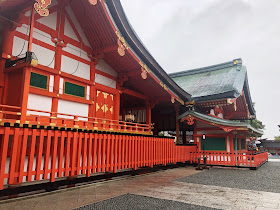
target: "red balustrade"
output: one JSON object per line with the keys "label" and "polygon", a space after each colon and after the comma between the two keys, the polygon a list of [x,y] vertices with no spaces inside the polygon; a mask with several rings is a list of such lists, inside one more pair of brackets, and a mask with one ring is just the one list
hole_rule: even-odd
{"label": "red balustrade", "polygon": [[268,160],[268,154],[267,152],[251,154],[249,153],[238,153],[236,154],[234,153],[210,151],[204,151],[206,152],[200,151],[202,152],[191,152],[190,157],[191,155],[190,159],[192,163],[197,162],[197,159],[202,162],[204,157],[208,158],[207,159],[207,165],[215,165],[230,166],[251,167],[257,167]]}
{"label": "red balustrade", "polygon": [[195,150],[197,146],[175,146],[174,139],[166,138],[160,138],[151,136],[119,134],[104,132],[95,133],[40,129],[6,127],[0,126],[0,191],[7,183],[12,185],[37,180],[44,180],[53,182],[60,177],[74,177],[80,175],[90,176],[98,172],[117,172],[117,170],[133,168],[134,169],[146,166],[153,167],[154,165],[171,163],[184,162],[190,160],[190,152]]}
{"label": "red balustrade", "polygon": [[50,112],[32,109],[27,109],[27,116],[25,122],[21,122],[21,108],[19,107],[4,105],[0,105],[0,122],[19,123],[25,123],[31,125],[45,126],[60,127],[71,128],[88,129],[106,131],[111,131],[131,133],[150,134],[152,133],[153,126],[152,125],[129,122],[107,119],[91,117],[80,116],[54,112]]}

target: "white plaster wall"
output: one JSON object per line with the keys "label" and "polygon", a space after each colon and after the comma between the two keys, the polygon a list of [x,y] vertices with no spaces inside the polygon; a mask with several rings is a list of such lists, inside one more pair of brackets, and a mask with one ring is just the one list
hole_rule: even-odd
{"label": "white plaster wall", "polygon": [[116,88],[116,81],[111,79],[99,74],[96,74],[95,77],[95,82],[101,84],[112,88]]}
{"label": "white plaster wall", "polygon": [[[51,111],[52,103],[52,98],[50,97],[40,95],[29,93],[28,97],[28,101],[27,108],[32,109],[44,111],[50,112]],[[46,113],[42,113],[38,112],[29,111],[26,113],[36,115],[49,116],[51,116],[50,115]]]}
{"label": "white plaster wall", "polygon": [[57,22],[57,12],[52,12],[54,13],[50,13],[48,16],[39,18],[37,21],[42,24],[45,25],[54,30],[56,30]]}
{"label": "white plaster wall", "polygon": [[14,56],[18,56],[19,54],[23,54],[27,51],[28,47],[28,42],[23,39],[20,38],[15,36],[13,40],[13,44],[12,55]]}
{"label": "white plaster wall", "polygon": [[77,76],[85,79],[90,80],[90,65],[88,65],[78,61],[66,56],[62,55],[61,66],[61,71],[71,74],[75,76]]}
{"label": "white plaster wall", "polygon": [[55,53],[54,51],[50,50],[33,43],[32,46],[32,53],[33,51],[38,59],[39,64],[50,67],[50,68],[54,68],[54,64],[53,60]]}
{"label": "white plaster wall", "polygon": [[82,58],[88,61],[91,61],[89,57],[88,57],[86,52],[84,50],[80,50],[82,49],[76,47],[76,46],[70,44],[66,44],[68,45],[64,48],[63,47],[63,51],[67,52]]}
{"label": "white plaster wall", "polygon": [[[52,41],[51,39],[51,35],[44,32],[34,27],[34,31],[33,36],[34,38],[48,44],[52,46],[56,46],[55,45]],[[21,27],[17,27],[16,30],[16,31],[20,32],[25,35],[26,35],[26,39],[28,38],[29,34],[29,26],[25,24],[24,23]],[[28,41],[27,44],[28,46]]]}
{"label": "white plaster wall", "polygon": [[[54,51],[50,50],[33,43],[32,46],[32,53],[33,51],[38,59],[39,64],[53,68],[54,68],[54,62],[52,62],[54,55]],[[20,52],[22,54],[26,53],[28,46],[28,42],[26,41],[25,43],[25,40],[15,36],[13,42],[13,46],[12,55],[14,56],[18,56]],[[22,49],[22,53],[21,51]]]}
{"label": "white plaster wall", "polygon": [[83,41],[85,45],[88,45],[86,46],[91,47],[88,40],[85,35],[82,28],[79,23],[70,6],[69,6],[67,7],[66,8],[67,13],[68,11],[69,16],[71,19],[74,25]]}
{"label": "white plaster wall", "polygon": [[65,21],[64,34],[69,37],[79,42],[79,40],[73,29],[70,24],[68,20],[68,18],[66,18]]}
{"label": "white plaster wall", "polygon": [[64,79],[62,78],[60,78],[59,85],[59,94],[63,94],[63,92],[64,88],[63,90],[64,84]]}
{"label": "white plaster wall", "polygon": [[89,100],[90,98],[90,86],[87,86],[86,93],[86,99]]}
{"label": "white plaster wall", "polygon": [[52,75],[50,75],[49,80],[49,91],[52,92],[53,92],[54,86],[54,76]]}
{"label": "white plaster wall", "polygon": [[230,141],[229,136],[226,137],[227,145],[227,152],[230,152]]}
{"label": "white plaster wall", "polygon": [[117,72],[103,60],[99,60],[98,64],[96,65],[96,69],[100,70],[101,71],[111,75],[117,77]]}
{"label": "white plaster wall", "polygon": [[[89,106],[88,104],[84,104],[76,102],[69,101],[60,99],[58,101],[58,113],[68,114],[71,115],[75,115],[88,117],[88,112]],[[61,115],[58,117],[67,118],[74,118],[69,116],[69,117]],[[85,120],[85,118],[81,118],[81,120]]]}

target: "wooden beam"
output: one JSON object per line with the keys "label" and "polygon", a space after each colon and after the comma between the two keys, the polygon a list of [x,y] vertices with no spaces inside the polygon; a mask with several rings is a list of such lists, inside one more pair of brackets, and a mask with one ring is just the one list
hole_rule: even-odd
{"label": "wooden beam", "polygon": [[148,97],[140,93],[127,89],[123,90],[122,93],[123,93],[134,96],[141,99],[146,100],[148,100]]}

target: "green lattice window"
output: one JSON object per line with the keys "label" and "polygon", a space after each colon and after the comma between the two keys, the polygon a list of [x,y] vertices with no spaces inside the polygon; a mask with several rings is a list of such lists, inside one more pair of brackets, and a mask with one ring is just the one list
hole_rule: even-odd
{"label": "green lattice window", "polygon": [[241,139],[241,150],[245,150],[246,142],[246,140],[245,139]]}
{"label": "green lattice window", "polygon": [[31,73],[30,82],[30,86],[36,87],[38,88],[47,89],[47,86],[48,76],[32,72]]}
{"label": "green lattice window", "polygon": [[80,85],[74,84],[69,82],[65,82],[65,94],[67,94],[75,96],[82,97],[84,98],[85,96],[85,87]]}
{"label": "green lattice window", "polygon": [[239,140],[237,138],[233,138],[234,148],[235,152],[236,150],[240,150],[239,147]]}
{"label": "green lattice window", "polygon": [[[209,137],[204,140],[204,148],[205,150],[220,151],[226,151],[226,139],[224,138],[219,138]],[[203,141],[201,138],[201,150],[203,150]]]}

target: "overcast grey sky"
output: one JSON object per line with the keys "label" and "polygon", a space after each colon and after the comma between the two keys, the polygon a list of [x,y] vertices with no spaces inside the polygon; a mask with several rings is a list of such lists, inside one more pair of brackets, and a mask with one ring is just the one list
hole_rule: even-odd
{"label": "overcast grey sky", "polygon": [[263,137],[271,139],[276,135],[280,135],[277,125],[280,124],[280,87],[279,83],[280,79],[280,0],[121,0],[122,3],[129,20],[140,38],[151,53],[161,66],[169,73],[226,62],[238,58],[242,58],[244,64],[247,68],[252,99],[256,104],[257,118],[262,121],[266,126],[265,134]]}

